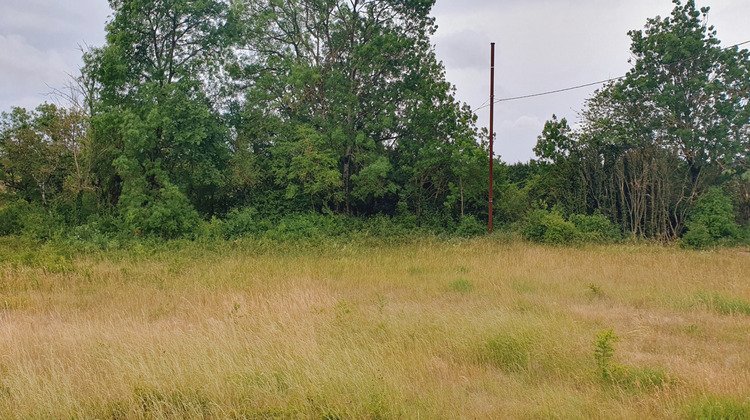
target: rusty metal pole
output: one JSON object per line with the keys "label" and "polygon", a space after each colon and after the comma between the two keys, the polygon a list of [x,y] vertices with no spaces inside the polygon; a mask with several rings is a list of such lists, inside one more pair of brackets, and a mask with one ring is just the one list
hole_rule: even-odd
{"label": "rusty metal pole", "polygon": [[493,124],[494,120],[494,81],[495,59],[495,44],[494,41],[491,45],[491,59],[490,92],[490,106],[489,129],[489,216],[488,231],[491,235],[493,231],[493,171],[494,151],[493,153],[494,128]]}

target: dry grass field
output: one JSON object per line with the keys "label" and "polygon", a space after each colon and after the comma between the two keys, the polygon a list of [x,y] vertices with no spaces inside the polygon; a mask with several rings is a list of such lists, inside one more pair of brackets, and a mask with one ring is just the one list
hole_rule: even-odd
{"label": "dry grass field", "polygon": [[353,244],[300,247],[236,242],[207,248],[188,244],[154,251],[140,250],[48,256],[44,248],[23,250],[9,240],[0,243],[4,260],[0,264],[0,418],[100,418],[104,419],[187,418],[245,419],[268,418],[340,419],[359,418],[451,419],[526,418],[749,418],[750,402],[750,255],[737,250],[700,252],[641,245],[594,246],[561,248],[487,238],[457,241],[424,240],[402,245]]}

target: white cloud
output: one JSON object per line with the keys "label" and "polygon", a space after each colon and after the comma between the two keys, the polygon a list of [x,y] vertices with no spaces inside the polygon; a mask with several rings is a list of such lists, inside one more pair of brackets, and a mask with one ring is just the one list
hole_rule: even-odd
{"label": "white cloud", "polygon": [[4,105],[2,110],[7,110],[11,105],[32,108],[40,103],[39,98],[51,90],[49,86],[61,86],[66,79],[65,69],[69,68],[70,63],[58,50],[42,51],[31,45],[20,35],[12,35],[8,36],[0,35],[0,51],[4,51],[0,58],[0,67],[3,73],[0,79],[0,99]]}
{"label": "white cloud", "polygon": [[524,115],[514,120],[505,120],[501,121],[499,127],[503,129],[512,130],[524,130],[535,129],[543,127],[544,123],[542,120],[537,117]]}
{"label": "white cloud", "polygon": [[82,63],[79,45],[101,45],[104,41],[104,27],[109,11],[108,2],[101,0],[3,0],[3,8],[0,18],[0,111],[7,111],[13,106],[32,108],[45,101],[51,99],[46,95],[54,88],[61,88],[67,82],[68,74],[75,74]]}

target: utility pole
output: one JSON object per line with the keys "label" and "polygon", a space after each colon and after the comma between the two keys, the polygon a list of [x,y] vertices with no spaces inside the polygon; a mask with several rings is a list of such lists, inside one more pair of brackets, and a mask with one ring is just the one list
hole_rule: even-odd
{"label": "utility pole", "polygon": [[491,235],[493,231],[493,168],[494,154],[493,149],[494,129],[493,125],[494,111],[494,81],[495,59],[495,44],[494,41],[491,45],[491,57],[490,92],[490,101],[489,134],[489,216],[488,231]]}

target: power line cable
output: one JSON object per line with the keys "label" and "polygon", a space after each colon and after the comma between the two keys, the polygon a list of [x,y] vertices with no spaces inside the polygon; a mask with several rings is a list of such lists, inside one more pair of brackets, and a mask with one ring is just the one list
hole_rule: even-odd
{"label": "power line cable", "polygon": [[[493,103],[499,103],[531,98],[550,95],[579,89],[592,86],[599,85],[614,81],[621,80],[627,76],[619,76],[621,77],[612,78],[600,81],[588,83],[580,85],[549,91],[512,97],[498,99]],[[750,44],[750,40],[729,46],[721,49],[726,50],[748,44]],[[486,100],[482,105],[475,109],[475,112],[483,109],[489,107]],[[671,64],[676,64],[696,59],[694,57]]]}
{"label": "power line cable", "polygon": [[477,110],[482,109],[488,106],[489,103],[491,99],[489,98],[487,98],[477,109]]}
{"label": "power line cable", "polygon": [[[498,103],[511,101],[549,95],[574,90],[606,83],[613,81],[619,80],[625,78],[625,76],[621,76],[616,78],[612,78],[604,80],[571,87],[538,93],[519,96],[514,97],[502,98],[495,101],[495,103]],[[476,111],[483,109],[490,105],[485,105],[476,109]]]}

